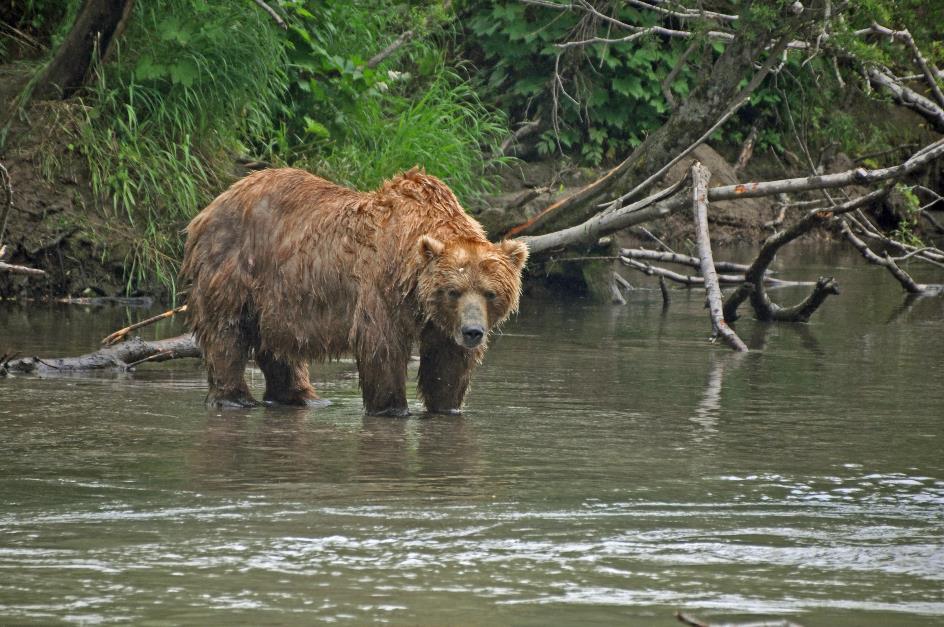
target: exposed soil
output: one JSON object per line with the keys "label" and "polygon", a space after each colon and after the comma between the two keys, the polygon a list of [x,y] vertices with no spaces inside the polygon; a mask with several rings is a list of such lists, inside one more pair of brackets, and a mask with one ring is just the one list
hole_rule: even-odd
{"label": "exposed soil", "polygon": [[25,110],[14,110],[13,100],[25,83],[25,71],[14,66],[2,66],[0,71],[0,119],[7,126],[6,140],[0,149],[0,161],[8,170],[14,194],[14,206],[9,216],[3,240],[8,250],[7,262],[42,269],[47,272],[45,277],[0,274],[0,296],[55,297],[69,295],[116,295],[124,293],[122,251],[118,242],[110,243],[106,248],[101,245],[108,240],[101,235],[109,221],[92,197],[89,175],[84,159],[72,146],[69,138],[74,135],[82,106],[79,101],[31,103]]}

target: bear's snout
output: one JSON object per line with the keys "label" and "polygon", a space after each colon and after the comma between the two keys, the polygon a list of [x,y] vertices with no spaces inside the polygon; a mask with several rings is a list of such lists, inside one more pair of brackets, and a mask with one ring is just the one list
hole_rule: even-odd
{"label": "bear's snout", "polygon": [[468,348],[474,348],[481,344],[484,337],[485,330],[483,326],[478,324],[472,325],[464,325],[461,329],[462,337],[464,346]]}

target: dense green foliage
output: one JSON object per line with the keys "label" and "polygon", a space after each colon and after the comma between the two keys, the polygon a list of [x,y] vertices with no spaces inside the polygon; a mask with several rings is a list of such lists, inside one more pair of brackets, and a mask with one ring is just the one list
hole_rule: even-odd
{"label": "dense green foliage", "polygon": [[[569,49],[562,54],[557,70],[562,82],[555,85],[555,62],[560,51],[554,44],[570,40],[589,38],[596,31],[585,23],[584,14],[517,2],[495,1],[487,3],[470,3],[468,54],[479,58],[487,91],[514,119],[540,118],[545,121],[557,120],[557,127],[544,131],[538,149],[546,155],[557,150],[576,151],[586,162],[593,163],[622,154],[641,143],[646,133],[662,124],[670,111],[660,86],[689,44],[681,40],[665,42],[656,37],[647,37],[625,45],[596,44]],[[710,61],[717,47],[704,45],[695,56],[697,63],[684,66],[669,88],[677,97],[684,98],[690,89],[699,67]],[[659,23],[659,14],[624,5],[612,10],[612,16],[634,26],[648,27]]]}
{"label": "dense green foliage", "polygon": [[[598,38],[618,39],[629,32],[579,10],[570,11],[543,4],[494,0],[485,3],[468,1],[467,36],[464,41],[465,52],[482,66],[486,99],[499,103],[514,121],[538,118],[549,122],[537,148],[543,155],[560,151],[592,164],[624,155],[641,143],[647,133],[662,125],[672,112],[665,94],[666,90],[679,102],[707,74],[725,44],[709,38],[703,25],[673,18],[623,2],[594,3],[604,15],[635,27],[645,28],[657,25],[694,32],[692,38],[670,38],[653,33],[626,43],[596,43],[562,49],[555,44]],[[753,95],[749,103],[714,138],[729,143],[742,141],[752,125],[759,129],[758,147],[783,151],[798,134],[815,147],[838,142],[842,150],[867,152],[888,144],[888,131],[843,109],[862,88],[859,66],[845,61],[834,67],[832,55],[794,53]],[[886,43],[880,46],[853,37],[850,32],[870,25],[874,21],[911,30],[919,44],[936,59],[944,55],[940,34],[944,20],[944,5],[913,0],[898,2],[871,0],[846,7],[847,21],[832,24],[835,41],[856,49],[860,57],[895,65],[904,61],[901,47]],[[753,24],[782,19],[780,3],[754,3],[745,18],[731,26],[737,31],[751,31]],[[709,3],[679,2],[677,6],[701,7],[738,13],[739,3]],[[815,38],[818,33],[797,33]]]}

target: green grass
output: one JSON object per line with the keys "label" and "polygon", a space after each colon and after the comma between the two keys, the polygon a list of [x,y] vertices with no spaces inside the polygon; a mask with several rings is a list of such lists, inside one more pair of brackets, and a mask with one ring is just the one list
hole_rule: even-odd
{"label": "green grass", "polygon": [[309,162],[309,167],[323,175],[348,185],[363,189],[375,188],[385,179],[417,165],[447,182],[462,200],[469,201],[490,188],[495,164],[501,160],[490,157],[507,135],[507,123],[503,115],[488,110],[479,100],[475,92],[459,74],[441,65],[418,97],[392,94],[368,102],[352,117],[350,131],[343,141],[332,146],[323,154]]}
{"label": "green grass", "polygon": [[273,115],[273,106],[286,89],[284,55],[280,37],[270,19],[249,3],[234,3],[224,0],[195,3],[178,0],[138,3],[118,53],[100,72],[85,101],[85,119],[75,143],[87,158],[93,190],[112,225],[101,236],[102,244],[121,241],[128,288],[160,284],[174,292],[182,245],[181,230],[188,220],[232,180],[233,158],[243,152],[244,142],[266,135]]}

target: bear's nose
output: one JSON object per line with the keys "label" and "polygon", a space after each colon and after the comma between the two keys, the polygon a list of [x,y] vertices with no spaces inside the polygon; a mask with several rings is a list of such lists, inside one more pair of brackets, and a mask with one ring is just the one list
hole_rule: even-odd
{"label": "bear's nose", "polygon": [[461,328],[464,344],[470,348],[477,346],[482,340],[484,336],[484,328],[479,325],[468,325]]}

